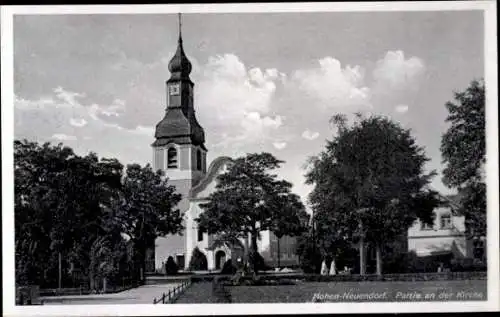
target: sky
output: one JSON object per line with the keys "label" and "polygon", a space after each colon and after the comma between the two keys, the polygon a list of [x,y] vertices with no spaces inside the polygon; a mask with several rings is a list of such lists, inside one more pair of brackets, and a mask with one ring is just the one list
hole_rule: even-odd
{"label": "sky", "polygon": [[[484,36],[482,11],[409,12],[344,12],[184,14],[182,30],[185,51],[193,65],[191,78],[195,84],[195,109],[198,120],[205,130],[209,162],[221,155],[236,157],[246,153],[266,151],[285,161],[278,175],[294,184],[293,190],[307,203],[307,196],[313,187],[304,184],[305,165],[309,157],[320,153],[336,131],[328,121],[336,113],[352,114],[356,112],[385,115],[409,129],[430,159],[425,169],[438,171],[431,185],[443,194],[452,192],[442,184],[440,173],[443,167],[439,148],[442,134],[447,130],[445,102],[453,99],[453,91],[463,91],[472,80],[484,77]],[[101,157],[116,157],[123,163],[151,163],[155,125],[164,117],[166,96],[165,83],[169,76],[167,65],[176,48],[178,31],[177,14],[144,14],[100,15],[19,15],[14,17],[14,137],[41,142],[64,143],[81,155],[94,151]]]}

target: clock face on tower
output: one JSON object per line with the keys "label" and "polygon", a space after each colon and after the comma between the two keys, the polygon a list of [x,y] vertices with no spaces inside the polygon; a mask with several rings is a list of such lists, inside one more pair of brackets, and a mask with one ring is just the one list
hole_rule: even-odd
{"label": "clock face on tower", "polygon": [[172,95],[179,95],[180,89],[179,84],[174,84],[169,87],[169,94]]}

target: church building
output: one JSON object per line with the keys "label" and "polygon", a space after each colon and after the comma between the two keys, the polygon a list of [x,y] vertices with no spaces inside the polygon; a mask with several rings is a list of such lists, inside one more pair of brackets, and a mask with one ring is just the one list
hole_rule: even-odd
{"label": "church building", "polygon": [[[214,237],[209,235],[198,228],[195,220],[202,211],[200,206],[215,189],[216,178],[231,162],[230,157],[218,157],[208,167],[207,162],[207,149],[205,145],[205,131],[197,120],[195,113],[193,93],[194,85],[190,78],[192,66],[184,51],[179,18],[179,35],[177,49],[168,66],[171,76],[166,82],[166,108],[164,118],[156,125],[155,140],[152,145],[153,159],[152,163],[154,170],[163,170],[171,185],[175,186],[178,193],[182,194],[182,199],[177,207],[184,216],[184,225],[185,229],[183,235],[171,235],[156,238],[154,249],[148,255],[147,271],[152,272],[161,270],[168,257],[172,256],[181,270],[188,269],[193,250],[197,247],[207,258],[207,270],[216,270],[221,268],[226,260],[232,257],[236,251],[224,246],[213,247]],[[271,232],[262,232],[258,245],[259,252],[270,265],[277,256],[277,252],[273,252],[276,238]],[[286,255],[281,257],[283,265],[299,263],[294,249],[295,243],[288,236],[280,246],[280,253]]]}

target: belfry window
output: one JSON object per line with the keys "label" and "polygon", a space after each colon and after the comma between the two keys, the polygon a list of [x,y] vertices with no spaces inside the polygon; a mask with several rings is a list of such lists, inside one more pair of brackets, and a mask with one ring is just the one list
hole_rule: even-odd
{"label": "belfry window", "polygon": [[202,168],[202,154],[200,150],[198,148],[197,152],[197,156],[196,161],[197,170],[201,170]]}
{"label": "belfry window", "polygon": [[178,166],[178,159],[177,150],[174,148],[169,148],[167,154],[167,168],[177,168]]}

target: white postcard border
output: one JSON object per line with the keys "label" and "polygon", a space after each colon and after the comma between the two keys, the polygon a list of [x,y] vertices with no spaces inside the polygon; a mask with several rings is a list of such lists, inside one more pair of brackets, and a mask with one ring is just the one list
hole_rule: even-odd
{"label": "white postcard border", "polygon": [[[498,296],[500,280],[499,271],[499,236],[498,191],[499,187],[498,144],[498,85],[497,68],[498,62],[496,24],[496,3],[492,1],[458,1],[454,2],[414,2],[296,3],[165,5],[122,5],[102,6],[98,5],[80,6],[1,6],[1,62],[2,114],[1,118],[2,144],[2,191],[3,279],[4,283],[3,306],[5,315],[27,315],[31,316],[54,315],[72,316],[83,315],[166,315],[253,314],[274,313],[285,314],[324,313],[437,312],[494,311],[500,309]],[[485,21],[485,76],[487,108],[487,153],[488,251],[488,300],[460,302],[358,303],[252,304],[212,304],[138,305],[85,305],[63,306],[14,306],[15,299],[14,288],[14,215],[12,203],[14,199],[13,185],[13,147],[7,144],[12,144],[14,133],[13,106],[14,102],[13,83],[13,14],[128,14],[191,13],[279,12],[316,12],[405,11],[441,11],[443,10],[483,10]]]}

